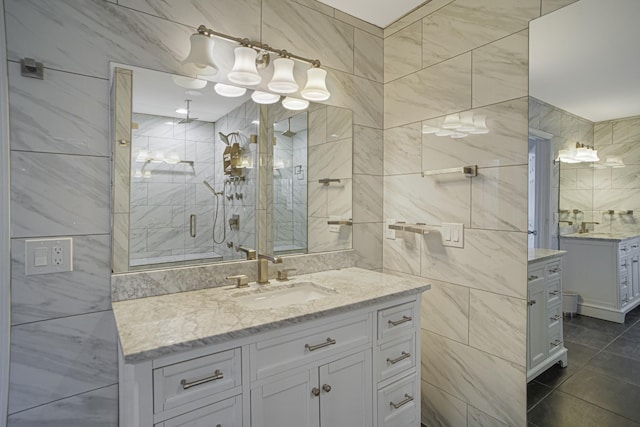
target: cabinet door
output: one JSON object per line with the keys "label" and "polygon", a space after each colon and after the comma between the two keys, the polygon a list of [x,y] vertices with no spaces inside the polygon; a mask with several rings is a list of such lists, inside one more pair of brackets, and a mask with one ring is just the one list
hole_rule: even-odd
{"label": "cabinet door", "polygon": [[371,350],[365,351],[346,357],[320,367],[320,415],[322,427],[369,427],[373,424],[372,420],[373,402],[373,390],[371,381],[372,371]]}
{"label": "cabinet door", "polygon": [[290,426],[301,427],[319,427],[320,417],[319,408],[320,396],[315,396],[314,391],[318,386],[318,371],[317,367],[308,371],[288,376],[279,376],[271,382],[251,390],[251,427],[286,427]]}
{"label": "cabinet door", "polygon": [[530,369],[546,359],[548,354],[546,310],[545,304],[546,298],[545,284],[543,281],[533,284],[529,283],[528,296],[528,368]]}

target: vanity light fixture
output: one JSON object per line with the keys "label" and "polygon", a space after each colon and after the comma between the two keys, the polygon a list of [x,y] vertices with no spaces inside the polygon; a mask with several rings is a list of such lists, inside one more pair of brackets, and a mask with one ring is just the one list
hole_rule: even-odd
{"label": "vanity light fixture", "polygon": [[470,134],[475,135],[488,134],[489,130],[486,124],[486,115],[479,115],[475,116],[471,110],[466,112],[450,114],[445,117],[442,123],[439,127],[426,124],[422,126],[422,134],[434,134],[437,136],[448,136],[453,139],[464,138]]}
{"label": "vanity light fixture", "polygon": [[214,87],[215,92],[221,96],[230,97],[240,97],[246,93],[246,89],[235,86],[225,84],[221,83],[217,83]]}
{"label": "vanity light fixture", "polygon": [[302,98],[313,101],[323,101],[329,99],[330,93],[326,86],[326,71],[319,68],[321,64],[319,60],[306,58],[289,52],[283,49],[276,49],[266,44],[244,38],[239,38],[212,30],[201,24],[195,33],[190,36],[191,46],[189,54],[183,62],[183,66],[187,72],[197,75],[213,75],[218,71],[213,58],[214,36],[241,44],[234,49],[235,59],[233,67],[226,77],[230,82],[246,86],[254,86],[262,82],[262,77],[257,69],[270,65],[270,53],[278,54],[279,58],[274,61],[274,71],[272,79],[267,85],[269,89],[277,93],[288,94],[296,92],[300,86],[296,81],[293,72],[295,64],[294,60],[309,63],[311,67],[307,72],[307,82],[301,93]]}
{"label": "vanity light fixture", "polygon": [[617,168],[621,168],[625,167],[625,165],[621,158],[617,156],[607,156],[606,161],[602,164],[607,167]]}
{"label": "vanity light fixture", "polygon": [[278,102],[280,99],[280,95],[275,94],[267,92],[258,91],[254,91],[251,95],[253,101],[259,104],[272,104]]}
{"label": "vanity light fixture", "polygon": [[594,147],[579,143],[576,143],[576,150],[575,159],[584,162],[596,162],[600,160],[597,155],[597,150],[594,149]]}
{"label": "vanity light fixture", "polygon": [[189,77],[178,75],[172,75],[172,78],[175,84],[186,89],[203,89],[209,83],[205,80]]}
{"label": "vanity light fixture", "polygon": [[307,109],[309,105],[309,101],[295,98],[291,97],[286,97],[282,102],[283,107],[287,108],[287,109],[296,111],[301,110]]}

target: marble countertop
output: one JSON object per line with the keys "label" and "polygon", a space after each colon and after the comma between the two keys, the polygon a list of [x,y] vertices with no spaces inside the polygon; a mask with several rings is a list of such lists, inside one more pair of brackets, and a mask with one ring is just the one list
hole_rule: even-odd
{"label": "marble countertop", "polygon": [[387,301],[394,298],[413,295],[431,289],[426,279],[400,277],[357,268],[338,269],[292,277],[289,282],[279,282],[272,280],[270,284],[262,286],[256,291],[268,291],[289,286],[293,283],[307,281],[335,291],[324,297],[304,304],[265,309],[250,308],[237,300],[235,295],[247,293],[247,288],[239,289],[227,286],[117,302],[112,305],[124,358],[127,363],[134,363],[279,328],[332,314],[336,314]]}
{"label": "marble countertop", "polygon": [[529,248],[528,253],[528,261],[531,262],[555,257],[566,253],[567,251],[562,250],[558,250],[537,248]]}
{"label": "marble countertop", "polygon": [[612,241],[621,241],[631,239],[640,236],[640,234],[636,231],[634,232],[598,232],[578,233],[574,233],[560,236],[563,238],[582,239],[592,239]]}

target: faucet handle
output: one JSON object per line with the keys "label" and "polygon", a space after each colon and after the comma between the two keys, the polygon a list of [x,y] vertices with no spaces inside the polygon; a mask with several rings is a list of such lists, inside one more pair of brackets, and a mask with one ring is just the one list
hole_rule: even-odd
{"label": "faucet handle", "polygon": [[293,268],[289,268],[291,269],[286,269],[278,270],[277,273],[277,280],[282,281],[284,281],[289,280],[288,273],[297,271],[297,269]]}
{"label": "faucet handle", "polygon": [[226,279],[232,280],[236,280],[236,288],[241,288],[248,287],[248,278],[246,275],[242,274],[241,275],[227,276]]}

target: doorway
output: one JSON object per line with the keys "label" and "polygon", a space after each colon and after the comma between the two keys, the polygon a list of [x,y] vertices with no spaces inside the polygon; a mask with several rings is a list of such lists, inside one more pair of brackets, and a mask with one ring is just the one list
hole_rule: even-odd
{"label": "doorway", "polygon": [[530,129],[529,134],[528,171],[528,248],[552,248],[553,223],[552,218],[552,153],[552,135],[542,131]]}

